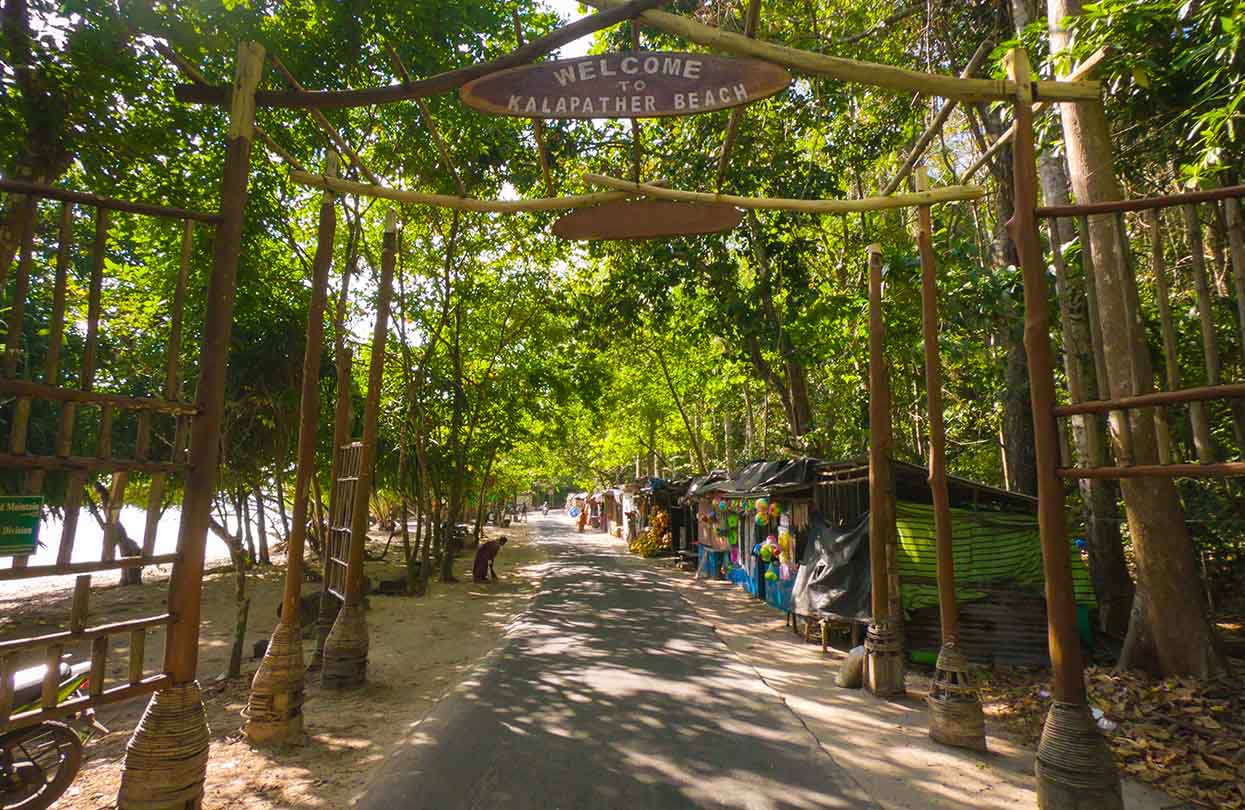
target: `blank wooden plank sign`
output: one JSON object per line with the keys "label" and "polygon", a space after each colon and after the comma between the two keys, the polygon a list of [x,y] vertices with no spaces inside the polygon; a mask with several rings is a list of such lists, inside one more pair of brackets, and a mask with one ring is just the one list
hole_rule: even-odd
{"label": "blank wooden plank sign", "polygon": [[701,235],[727,231],[736,227],[742,219],[742,210],[729,205],[644,199],[646,200],[623,200],[575,210],[561,217],[553,226],[554,234],[564,239],[599,241],[655,239],[669,237]]}

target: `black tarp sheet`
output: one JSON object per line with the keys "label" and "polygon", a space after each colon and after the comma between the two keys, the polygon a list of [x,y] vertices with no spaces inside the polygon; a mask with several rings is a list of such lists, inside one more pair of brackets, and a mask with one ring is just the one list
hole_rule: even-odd
{"label": "black tarp sheet", "polygon": [[840,530],[825,523],[819,514],[814,513],[792,596],[794,611],[801,616],[821,616],[841,621],[868,621],[871,616],[871,587],[867,514],[856,525],[846,530]]}

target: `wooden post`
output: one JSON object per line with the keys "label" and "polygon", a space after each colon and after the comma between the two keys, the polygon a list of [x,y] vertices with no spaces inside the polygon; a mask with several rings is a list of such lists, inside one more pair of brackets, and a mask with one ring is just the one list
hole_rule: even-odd
{"label": "wooden post", "polygon": [[1006,54],[1007,73],[1018,89],[1013,105],[1016,124],[1013,164],[1015,203],[1010,228],[1020,260],[1024,291],[1025,337],[1034,428],[1039,504],[1039,527],[1042,549],[1054,700],[1041,741],[1036,766],[1039,806],[1045,810],[1070,810],[1074,808],[1122,808],[1120,785],[1108,748],[1089,718],[1071,572],[1064,489],[1056,471],[1059,461],[1058,433],[1054,409],[1056,403],[1047,280],[1036,221],[1037,187],[1030,66],[1026,52],[1017,48]]}
{"label": "wooden post", "polygon": [[[937,301],[937,265],[932,243],[932,223],[929,205],[918,208],[918,243],[922,273],[921,298],[929,441],[929,482],[934,512],[936,543],[936,567],[942,644],[936,667],[934,683],[929,698],[931,738],[945,744],[985,750],[984,716],[979,696],[970,681],[967,661],[960,651],[958,641],[959,627],[954,575],[953,534],[946,469],[946,447],[941,365],[938,340],[939,320]],[[926,168],[920,165],[915,174],[917,190],[924,190],[928,184]]]}
{"label": "wooden post", "polygon": [[889,569],[887,563],[887,546],[895,532],[894,489],[892,462],[891,395],[885,356],[885,328],[882,310],[882,247],[874,243],[867,248],[869,268],[869,433],[869,516],[870,570],[872,589],[872,618],[866,639],[865,686],[879,697],[904,693],[904,665],[900,641],[894,627],[890,608]]}
{"label": "wooden post", "polygon": [[[305,680],[299,612],[311,477],[314,473],[319,407],[319,382],[329,270],[332,260],[336,224],[335,195],[327,191],[322,194],[317,246],[313,261],[312,291],[309,309],[301,391],[295,489],[280,621],[274,630],[262,662],[253,679],[243,730],[250,742],[287,742],[301,738],[303,727],[302,703]],[[331,151],[326,160],[325,175],[336,175],[337,155]]]}
{"label": "wooden post", "polygon": [[163,667],[173,684],[154,694],[127,747],[118,799],[118,810],[196,807],[202,799],[209,741],[206,713],[196,679],[205,547],[217,481],[227,359],[231,336],[237,272],[244,223],[255,110],[254,94],[263,71],[264,47],[256,42],[241,42],[238,47],[235,77],[229,109],[228,139],[221,188],[221,220],[215,236],[212,270],[206,293],[206,310],[196,402],[199,409],[190,434],[190,466],[185,482],[179,533],[179,554],[169,582],[169,611],[175,618],[167,633]]}
{"label": "wooden post", "polygon": [[369,371],[368,391],[364,406],[362,446],[351,517],[351,539],[344,604],[325,642],[322,683],[328,687],[343,688],[362,684],[366,679],[368,632],[362,606],[363,560],[369,522],[369,504],[378,435],[379,403],[383,381],[384,361],[392,283],[397,253],[397,213],[392,209],[387,213]]}
{"label": "wooden post", "polygon": [[[1146,214],[1151,240],[1151,267],[1155,283],[1163,346],[1165,376],[1168,391],[1178,391],[1182,386],[1176,335],[1164,257],[1164,243],[1159,210],[1151,209]],[[1159,431],[1156,420],[1156,439],[1158,443],[1160,463],[1168,464],[1178,460],[1170,438],[1170,429]],[[1191,407],[1189,411],[1195,443],[1201,447],[1201,428],[1198,424],[1200,414],[1205,414],[1204,410]],[[1170,427],[1164,415],[1164,428]],[[1166,413],[1165,409],[1159,408],[1156,413]],[[1109,396],[1109,392],[1103,392],[1103,396]]]}
{"label": "wooden post", "polygon": [[[1220,385],[1221,378],[1218,346],[1213,317],[1213,303],[1205,263],[1205,251],[1202,235],[1202,227],[1196,206],[1192,204],[1181,205],[1191,257],[1206,374],[1206,386]],[[1194,421],[1194,434],[1196,454],[1200,463],[1207,464],[1216,462],[1217,450],[1210,431],[1210,414],[1208,405],[1200,403],[1190,403],[1190,411]]]}

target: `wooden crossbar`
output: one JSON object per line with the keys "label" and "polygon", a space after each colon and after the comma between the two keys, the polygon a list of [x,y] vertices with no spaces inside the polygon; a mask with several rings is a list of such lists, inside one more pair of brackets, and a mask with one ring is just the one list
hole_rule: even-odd
{"label": "wooden crossbar", "polygon": [[188,219],[215,225],[221,221],[221,215],[156,204],[128,201],[31,182],[5,179],[0,179],[0,191],[16,193],[86,205],[104,209],[175,219]]}
{"label": "wooden crossbar", "polygon": [[1245,398],[1245,384],[1237,383],[1157,392],[1109,400],[1099,400],[1082,402],[1058,406],[1054,410],[1056,416],[1069,416],[1079,414],[1107,413],[1111,411],[1218,399]]}
{"label": "wooden crossbar", "polygon": [[109,405],[125,410],[139,410],[175,414],[194,414],[199,411],[195,404],[160,398],[134,397],[116,394],[80,390],[38,383],[17,379],[0,379],[0,394],[54,401],[82,403],[100,405]]}
{"label": "wooden crossbar", "polygon": [[172,683],[172,678],[166,674],[160,674],[142,680],[136,684],[124,684],[103,691],[97,695],[92,695],[67,701],[53,708],[32,710],[9,718],[7,725],[0,722],[0,730],[16,730],[51,720],[77,715],[88,708],[113,704],[156,691]]}
{"label": "wooden crossbar", "polygon": [[1037,207],[1036,215],[1041,218],[1064,217],[1158,209],[1214,201],[1231,198],[1245,198],[1245,185],[1235,185],[1220,188],[1128,200],[1081,204]]}
{"label": "wooden crossbar", "polygon": [[1058,468],[1056,472],[1061,479],[1114,479],[1148,477],[1171,478],[1199,478],[1236,476],[1245,475],[1245,462],[1224,462],[1207,464],[1187,463],[1161,465],[1142,465],[1119,467]]}
{"label": "wooden crossbar", "polygon": [[154,616],[112,623],[88,628],[76,633],[68,630],[22,639],[16,639],[0,642],[0,656],[26,650],[43,648],[55,644],[72,643],[125,633],[135,630],[167,625],[173,622],[175,618],[172,614],[165,613]]}
{"label": "wooden crossbar", "polygon": [[52,576],[73,575],[168,564],[176,562],[179,556],[176,552],[170,554],[136,557],[124,557],[107,561],[96,561],[17,568],[0,569],[0,582]]}
{"label": "wooden crossbar", "polygon": [[133,472],[156,473],[175,473],[186,470],[189,465],[185,463],[148,461],[72,456],[15,455],[16,454],[0,454],[0,468],[35,469],[76,472]]}

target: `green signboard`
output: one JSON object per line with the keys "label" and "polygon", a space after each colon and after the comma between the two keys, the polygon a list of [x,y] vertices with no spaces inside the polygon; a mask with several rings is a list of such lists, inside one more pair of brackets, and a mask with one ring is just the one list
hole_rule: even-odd
{"label": "green signboard", "polygon": [[43,502],[43,496],[0,496],[0,556],[17,556],[33,554],[36,549]]}

